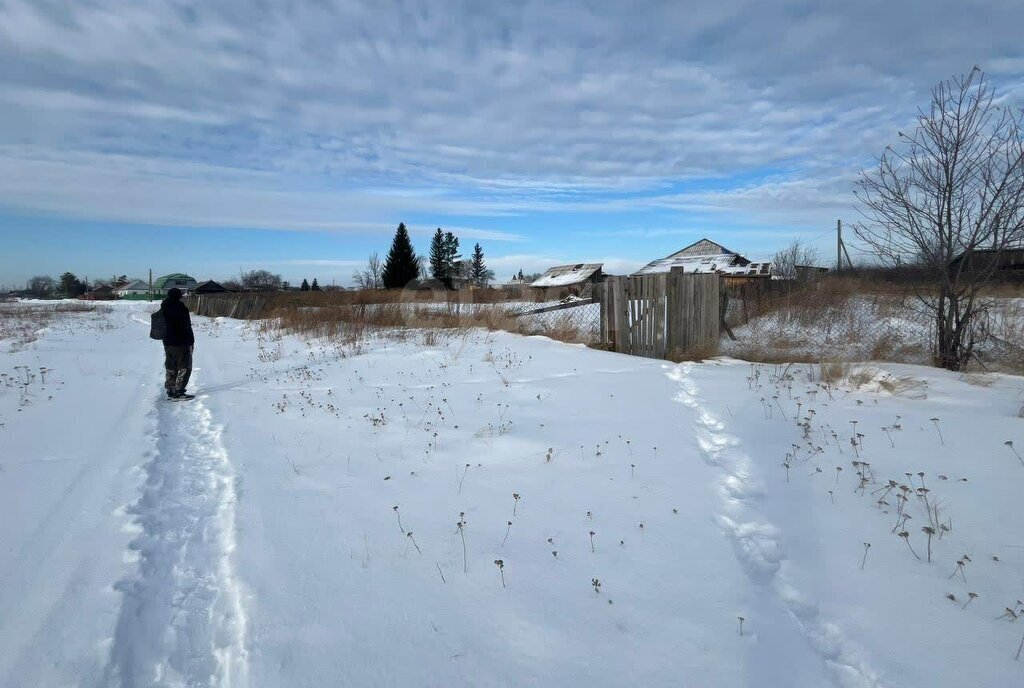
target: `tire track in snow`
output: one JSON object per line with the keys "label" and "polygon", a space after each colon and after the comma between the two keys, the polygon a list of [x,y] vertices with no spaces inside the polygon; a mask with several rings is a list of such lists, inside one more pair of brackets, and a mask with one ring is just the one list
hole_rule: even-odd
{"label": "tire track in snow", "polygon": [[137,575],[121,581],[116,587],[124,596],[105,677],[105,685],[127,688],[139,686],[233,687],[248,684],[247,652],[245,643],[246,621],[240,587],[230,561],[235,544],[235,480],[233,468],[208,408],[198,398],[190,402],[170,403],[158,400],[156,454],[145,467],[146,478],[141,497],[127,512],[134,515],[141,533],[129,546],[139,564]]}
{"label": "tire track in snow", "polygon": [[698,388],[689,376],[693,365],[683,364],[672,369],[668,376],[682,387],[676,400],[697,412],[696,439],[706,462],[721,469],[723,473],[719,488],[723,508],[715,517],[716,522],[731,542],[739,562],[751,580],[772,590],[782,603],[816,653],[821,656],[832,676],[835,684],[844,688],[880,688],[883,684],[859,651],[843,634],[839,627],[822,618],[816,605],[788,583],[782,569],[786,563],[779,530],[759,516],[754,507],[763,490],[754,475],[752,461],[738,448],[739,440],[725,432],[725,425],[703,407]]}

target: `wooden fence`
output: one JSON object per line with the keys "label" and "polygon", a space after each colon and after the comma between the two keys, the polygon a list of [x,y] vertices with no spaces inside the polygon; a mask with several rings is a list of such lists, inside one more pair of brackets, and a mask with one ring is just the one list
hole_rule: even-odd
{"label": "wooden fence", "polygon": [[255,319],[267,316],[278,297],[276,293],[267,293],[252,292],[244,293],[188,294],[185,298],[185,302],[190,311],[198,315],[213,317],[227,317],[241,319]]}
{"label": "wooden fence", "polygon": [[688,353],[717,344],[720,334],[721,278],[716,275],[684,274],[681,268],[675,268],[669,273],[621,277],[609,277],[595,289],[595,295],[600,304],[601,319],[600,332],[602,342],[617,352],[654,358],[682,357]]}

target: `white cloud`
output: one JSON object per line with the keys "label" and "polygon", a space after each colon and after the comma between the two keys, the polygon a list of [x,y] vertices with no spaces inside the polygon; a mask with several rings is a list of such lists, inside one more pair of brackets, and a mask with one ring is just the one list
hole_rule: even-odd
{"label": "white cloud", "polygon": [[[813,215],[836,206],[845,191],[828,180],[848,174],[888,142],[913,115],[933,82],[987,61],[1007,93],[1022,93],[1019,36],[1024,7],[1018,0],[991,0],[983,12],[960,0],[868,1],[853,3],[646,0],[638,5],[561,0],[526,0],[514,3],[411,2],[390,4],[365,1],[275,3],[217,2],[7,0],[0,5],[0,203],[23,210],[125,221],[345,231],[414,213],[496,217],[523,212],[670,209]],[[665,194],[665,186],[694,178],[723,178],[779,168],[791,171],[785,179],[737,182],[723,192]],[[600,191],[634,194],[609,200],[594,197]],[[515,240],[514,236],[478,234],[480,238]]]}

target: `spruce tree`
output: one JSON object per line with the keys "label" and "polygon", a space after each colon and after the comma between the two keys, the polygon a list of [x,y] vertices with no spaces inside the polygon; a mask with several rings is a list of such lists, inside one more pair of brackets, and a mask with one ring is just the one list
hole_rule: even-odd
{"label": "spruce tree", "polygon": [[389,252],[385,260],[382,275],[384,287],[388,289],[404,288],[411,282],[417,279],[419,274],[419,263],[411,242],[408,232],[404,223],[399,223]]}
{"label": "spruce tree", "polygon": [[311,292],[312,291],[321,291],[318,281],[315,277],[310,287]]}
{"label": "spruce tree", "polygon": [[304,278],[302,282],[299,290],[304,292],[310,290],[310,286],[307,280]]}
{"label": "spruce tree", "polygon": [[454,279],[459,277],[459,260],[461,256],[459,253],[459,239],[451,232],[446,232],[443,241],[444,253],[446,286],[450,289],[454,287]]}
{"label": "spruce tree", "polygon": [[447,276],[447,270],[445,236],[441,228],[437,229],[431,240],[429,260],[430,277],[443,282]]}
{"label": "spruce tree", "polygon": [[471,280],[477,286],[485,286],[489,280],[489,271],[486,266],[484,259],[484,254],[478,242],[474,247],[471,262]]}

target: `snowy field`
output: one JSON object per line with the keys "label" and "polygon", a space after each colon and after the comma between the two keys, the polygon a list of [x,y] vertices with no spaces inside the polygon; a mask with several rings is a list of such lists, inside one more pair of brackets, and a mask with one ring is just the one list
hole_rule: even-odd
{"label": "snowy field", "polygon": [[841,379],[822,381],[818,365],[756,366],[733,360],[679,365],[607,353],[539,338],[475,331],[460,337],[390,336],[347,347],[268,334],[252,323],[196,318],[195,402],[163,401],[161,346],[147,338],[149,304],[119,303],[98,312],[62,313],[17,327],[8,311],[2,331],[20,337],[0,349],[0,686],[808,686],[1024,686],[1024,517],[1021,496],[1024,485],[1024,378],[998,375],[966,377],[916,366],[852,367]]}

